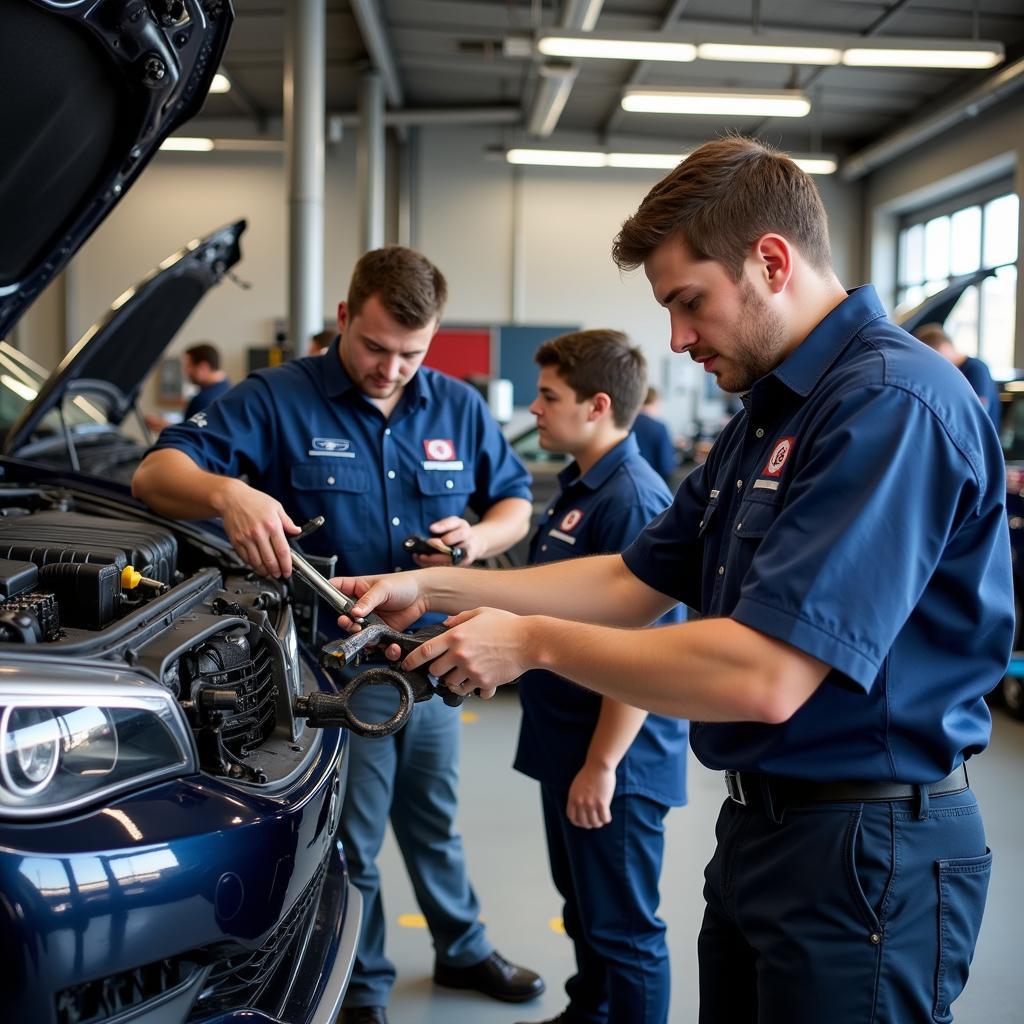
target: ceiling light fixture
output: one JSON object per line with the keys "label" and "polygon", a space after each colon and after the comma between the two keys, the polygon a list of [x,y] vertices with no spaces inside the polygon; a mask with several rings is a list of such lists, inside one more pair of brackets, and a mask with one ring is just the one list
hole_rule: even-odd
{"label": "ceiling light fixture", "polygon": [[221,94],[229,92],[231,88],[231,82],[227,75],[222,72],[217,72],[213,78],[209,89],[209,93],[214,94]]}
{"label": "ceiling light fixture", "polygon": [[654,40],[624,40],[563,36],[545,36],[538,39],[537,48],[542,55],[571,58],[612,59],[643,61],[658,61],[691,62],[697,58],[697,47],[691,43]]}
{"label": "ceiling light fixture", "polygon": [[[687,157],[688,153],[651,153],[620,151],[610,152],[595,150],[559,150],[520,148],[506,150],[505,157],[508,162],[519,165],[554,166],[586,168],[610,167],[614,168],[670,170]],[[828,154],[791,155],[791,159],[807,173],[823,175],[834,173],[839,165],[836,157]]]}
{"label": "ceiling light fixture", "polygon": [[844,49],[842,61],[846,66],[954,69],[989,69],[1000,63],[1004,57],[1001,45],[992,44],[976,49],[947,49],[931,48],[927,45],[907,47],[906,41],[896,40],[899,45],[891,47],[861,46]]}
{"label": "ceiling light fixture", "polygon": [[214,149],[214,142],[211,138],[189,137],[169,137],[163,141],[160,147],[162,151],[183,152],[207,152]]}
{"label": "ceiling light fixture", "polygon": [[810,100],[798,90],[753,90],[686,88],[651,88],[644,86],[631,86],[626,88],[621,101],[622,108],[629,112],[688,115],[786,117],[804,117],[811,111]]}
{"label": "ceiling light fixture", "polygon": [[637,33],[594,32],[585,34],[549,29],[536,36],[534,46],[540,54],[576,58],[617,59],[682,62],[700,60],[815,65],[835,65],[919,68],[988,69],[1004,61],[1004,46],[997,41],[914,37],[865,38],[861,36],[770,31],[756,34],[732,26],[707,22],[687,22],[684,30],[666,33],[645,32]]}
{"label": "ceiling light fixture", "polygon": [[717,42],[700,43],[697,48],[698,59],[714,61],[773,63],[826,66],[839,64],[842,58],[842,52],[839,48],[822,46],[770,45]]}

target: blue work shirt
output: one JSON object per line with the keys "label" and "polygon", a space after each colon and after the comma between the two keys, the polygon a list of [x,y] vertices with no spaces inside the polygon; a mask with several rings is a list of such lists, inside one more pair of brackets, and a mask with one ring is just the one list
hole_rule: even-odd
{"label": "blue work shirt", "polygon": [[215,400],[230,390],[231,386],[230,380],[225,379],[210,384],[200,389],[189,401],[184,412],[184,419],[187,420],[198,412],[204,410]]}
{"label": "blue work shirt", "polygon": [[422,366],[406,386],[389,419],[350,380],[340,360],[337,341],[324,356],[306,357],[254,373],[208,409],[182,424],[165,428],[154,448],[180,449],[203,469],[227,477],[246,475],[252,486],[277,498],[296,524],[324,514],[327,523],[301,542],[306,553],[338,556],[339,575],[365,575],[417,567],[402,543],[409,534],[429,535],[429,524],[450,515],[462,516],[467,506],[479,515],[504,498],[530,499],[530,476],[511,449],[479,394],[469,385]]}
{"label": "blue work shirt", "polygon": [[638,413],[631,429],[637,441],[641,456],[646,460],[665,481],[669,482],[670,476],[676,464],[675,450],[666,425],[659,420],[642,413]]}
{"label": "blue work shirt", "polygon": [[[547,518],[532,537],[530,562],[539,564],[588,555],[621,552],[651,520],[669,505],[672,497],[664,482],[640,455],[635,438],[630,434],[581,476],[575,461],[558,475],[562,490],[547,511]],[[566,791],[583,764],[598,720],[603,698],[553,673],[533,669],[518,681],[523,717],[514,768],[538,780]],[[686,803],[687,722],[651,713],[616,769],[616,795],[638,794],[670,806]],[[684,621],[684,609],[678,608],[668,613],[660,623]],[[638,643],[645,639],[645,634],[637,634]]]}
{"label": "blue work shirt", "polygon": [[998,683],[1008,662],[1015,627],[1002,453],[986,413],[955,366],[889,322],[873,287],[852,291],[777,368],[755,384],[701,466],[682,482],[673,504],[623,555],[636,577],[710,616],[728,617],[797,648],[832,667],[809,701],[784,723],[692,723],[690,744],[701,761],[714,769],[742,769],[817,780],[936,781],[988,743],[992,723],[982,696]]}

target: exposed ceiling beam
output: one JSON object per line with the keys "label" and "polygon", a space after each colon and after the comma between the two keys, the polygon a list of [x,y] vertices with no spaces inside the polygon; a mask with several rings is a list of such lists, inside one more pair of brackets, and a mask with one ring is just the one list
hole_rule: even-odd
{"label": "exposed ceiling beam", "polygon": [[[569,98],[578,70],[578,65],[561,62],[547,62],[541,65],[539,82],[526,123],[529,133],[539,137],[547,137],[552,133]],[[604,0],[566,0],[560,25],[562,29],[573,31],[592,31],[596,25]]]}
{"label": "exposed ceiling beam", "polygon": [[374,68],[381,76],[388,103],[393,108],[401,108],[404,104],[404,93],[395,57],[386,26],[381,15],[381,6],[377,0],[350,0],[352,11],[358,24],[361,35]]}

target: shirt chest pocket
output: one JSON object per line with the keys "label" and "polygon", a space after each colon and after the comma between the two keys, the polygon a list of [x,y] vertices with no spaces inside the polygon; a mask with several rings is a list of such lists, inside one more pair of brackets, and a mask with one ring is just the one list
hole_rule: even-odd
{"label": "shirt chest pocket", "polygon": [[293,465],[291,469],[290,479],[296,508],[285,508],[298,524],[317,515],[325,515],[331,535],[332,547],[342,550],[359,548],[364,545],[362,534],[379,526],[384,511],[371,508],[370,479],[368,471],[345,460],[322,458],[313,463]]}
{"label": "shirt chest pocket", "polygon": [[475,482],[472,468],[464,468],[460,470],[428,470],[420,468],[416,472],[416,487],[424,519],[423,528],[432,521],[452,515],[462,515],[475,488]]}
{"label": "shirt chest pocket", "polygon": [[762,497],[755,492],[741,503],[731,530],[730,560],[741,575],[745,574],[753,558],[763,539],[775,524],[781,511],[781,497],[777,492],[769,493]]}

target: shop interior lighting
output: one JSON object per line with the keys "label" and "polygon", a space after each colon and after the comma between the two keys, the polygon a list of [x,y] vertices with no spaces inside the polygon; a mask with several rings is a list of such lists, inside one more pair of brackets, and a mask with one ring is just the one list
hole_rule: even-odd
{"label": "shop interior lighting", "polygon": [[542,55],[570,58],[613,59],[647,61],[691,62],[697,58],[697,47],[691,43],[650,40],[623,40],[568,36],[544,36],[537,42],[537,49]]}
{"label": "shop interior lighting", "polygon": [[1001,63],[1005,56],[1003,44],[995,41],[910,37],[870,38],[846,35],[802,33],[755,34],[728,26],[706,22],[688,22],[685,31],[665,33],[576,33],[547,30],[536,38],[535,48],[539,54],[571,58],[621,59],[680,62],[700,60],[813,65],[835,65],[841,63],[851,66],[968,69],[987,69]]}
{"label": "shop interior lighting", "polygon": [[231,82],[227,75],[222,72],[217,72],[214,76],[209,89],[209,93],[214,94],[221,94],[229,92],[231,88]]}
{"label": "shop interior lighting", "polygon": [[754,90],[687,88],[651,88],[644,86],[629,86],[624,92],[621,103],[622,108],[629,112],[689,115],[784,117],[804,117],[811,111],[810,100],[799,90]]}
{"label": "shop interior lighting", "polygon": [[211,138],[191,137],[169,137],[161,144],[160,149],[165,151],[184,152],[208,152],[214,150],[214,142]]}
{"label": "shop interior lighting", "polygon": [[[504,155],[509,163],[520,165],[555,166],[590,168],[602,167],[669,170],[673,168],[689,154],[683,153],[606,152],[597,150],[559,150],[520,148],[512,148]],[[807,173],[823,175],[835,173],[839,164],[835,157],[827,154],[791,155],[791,159]]]}

